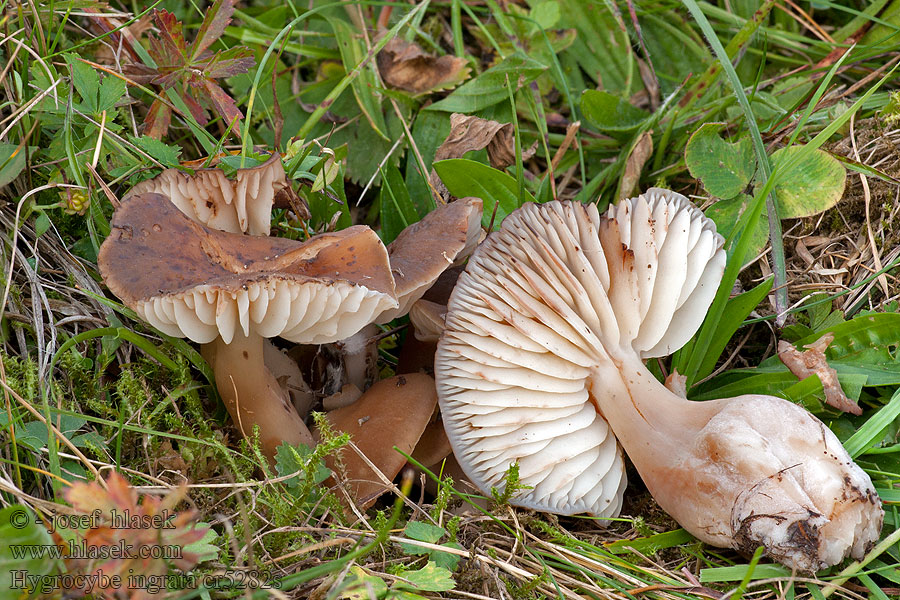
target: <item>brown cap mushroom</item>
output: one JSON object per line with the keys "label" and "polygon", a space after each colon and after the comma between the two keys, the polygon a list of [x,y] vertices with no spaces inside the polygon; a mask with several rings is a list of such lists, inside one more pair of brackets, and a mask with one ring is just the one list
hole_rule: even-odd
{"label": "brown cap mushroom", "polygon": [[271,456],[280,441],[309,443],[309,435],[291,431],[304,425],[263,363],[265,337],[280,336],[299,343],[324,343],[348,337],[385,310],[396,306],[386,249],[371,229],[359,226],[315,237],[304,243],[287,239],[252,236],[216,231],[191,220],[162,195],[151,193],[128,197],[114,214],[111,233],[101,246],[97,264],[110,290],[147,322],[170,336],[185,337],[206,345],[204,351],[211,357],[220,392],[236,423],[247,434],[254,422],[260,425],[264,448]]}
{"label": "brown cap mushroom", "polygon": [[404,229],[388,247],[392,272],[395,280],[395,291],[399,304],[397,308],[386,311],[376,319],[376,323],[385,323],[407,313],[414,302],[422,297],[444,271],[456,261],[468,256],[480,240],[482,201],[477,198],[464,198],[435,209],[418,222]]}
{"label": "brown cap mushroom", "polygon": [[[366,391],[356,403],[327,413],[326,418],[336,431],[350,433],[351,440],[388,480],[393,480],[406,463],[406,458],[394,449],[394,445],[408,455],[412,453],[437,407],[437,397],[433,378],[423,374],[407,374],[396,376],[379,381]],[[343,448],[340,457],[354,496],[364,508],[372,504],[387,488],[383,481],[359,455],[351,449]],[[330,458],[325,461],[334,471],[335,459]]]}
{"label": "brown cap mushroom", "polygon": [[849,555],[859,559],[878,538],[883,512],[869,477],[854,463],[831,431],[815,417],[784,399],[758,395],[692,403],[665,388],[642,363],[642,357],[665,355],[685,343],[703,320],[725,266],[723,242],[710,221],[684,197],[667,190],[652,189],[640,197],[622,201],[601,218],[594,205],[567,203],[528,204],[515,212],[474,253],[451,298],[435,367],[442,414],[455,454],[468,476],[484,490],[499,484],[510,463],[518,462],[522,484],[535,486],[513,498],[521,505],[562,513],[587,512],[607,516],[615,514],[623,480],[608,422],[658,503],[685,528],[703,541],[752,553],[758,546],[789,567],[809,572],[832,565]]}
{"label": "brown cap mushroom", "polygon": [[126,198],[146,193],[159,193],[169,198],[182,212],[201,224],[222,231],[255,235],[269,235],[272,206],[277,195],[289,186],[279,153],[273,153],[266,162],[256,167],[238,169],[232,182],[220,168],[199,169],[192,176],[180,170],[172,168],[166,169],[155,178],[141,182],[131,189]]}

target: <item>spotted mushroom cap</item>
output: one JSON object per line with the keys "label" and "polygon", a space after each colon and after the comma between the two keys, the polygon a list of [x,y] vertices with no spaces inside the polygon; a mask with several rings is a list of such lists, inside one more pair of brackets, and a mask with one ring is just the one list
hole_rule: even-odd
{"label": "spotted mushroom cap", "polygon": [[[518,462],[520,483],[531,488],[517,493],[511,501],[520,506],[563,514],[589,513],[603,518],[617,515],[626,483],[622,451],[593,397],[590,374],[602,363],[628,352],[655,357],[686,342],[705,314],[724,267],[723,241],[706,218],[682,196],[665,190],[651,189],[644,196],[624,201],[601,217],[595,206],[569,202],[529,203],[513,213],[474,252],[449,301],[445,327],[435,359],[435,374],[444,424],[456,456],[470,480],[484,490],[501,486],[510,465]],[[641,291],[654,300],[643,305]]]}
{"label": "spotted mushroom cap", "polygon": [[448,267],[470,254],[480,239],[481,230],[482,199],[469,197],[461,199],[439,207],[418,222],[405,228],[388,247],[392,272],[394,276],[399,307],[386,311],[376,319],[376,323],[384,323],[408,313],[413,304],[422,297]]}
{"label": "spotted mushroom cap", "polygon": [[257,167],[238,169],[233,180],[229,180],[221,169],[215,168],[201,169],[190,175],[180,170],[172,168],[166,169],[156,177],[139,183],[127,193],[126,198],[145,193],[158,193],[168,197],[182,212],[198,222],[214,229],[236,233],[248,233],[252,235],[269,235],[272,209],[276,195],[289,186],[279,153],[273,153],[267,161]]}
{"label": "spotted mushroom cap", "polygon": [[195,222],[177,209],[163,194],[147,193],[128,197],[114,214],[111,234],[100,248],[97,266],[110,290],[147,322],[166,334],[206,344],[219,336],[228,344],[239,329],[246,335],[252,330],[265,337],[280,336],[297,343],[322,344],[349,337],[384,311],[397,306],[386,249],[372,229],[358,225],[338,232],[318,235],[303,243],[287,239],[245,235],[219,231]]}

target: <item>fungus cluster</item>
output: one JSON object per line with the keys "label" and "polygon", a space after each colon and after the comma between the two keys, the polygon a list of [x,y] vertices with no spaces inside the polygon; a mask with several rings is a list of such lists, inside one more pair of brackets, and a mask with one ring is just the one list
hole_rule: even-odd
{"label": "fungus cluster", "polygon": [[619,513],[625,482],[621,443],[659,505],[702,541],[751,553],[760,545],[777,561],[805,572],[836,564],[848,555],[859,558],[877,539],[884,514],[869,477],[855,464],[830,430],[816,418],[787,400],[758,395],[696,403],[680,397],[656,380],[641,359],[665,356],[685,344],[702,322],[725,267],[724,243],[711,222],[682,195],[653,188],[644,195],[624,201],[601,217],[595,206],[564,202],[526,205],[508,217],[473,254],[450,299],[435,362],[439,401],[447,433],[462,470],[483,490],[502,485],[509,466],[517,462],[522,489],[511,501],[522,506],[563,514],[586,513],[606,518]]}
{"label": "fungus cluster", "polygon": [[[172,169],[135,187],[124,199],[112,218],[112,231],[99,250],[98,267],[109,289],[140,317],[167,335],[188,338],[201,345],[201,352],[213,368],[219,392],[238,429],[246,436],[258,425],[262,449],[271,458],[281,443],[314,445],[314,439],[291,400],[290,388],[304,385],[296,364],[266,340],[276,336],[298,344],[323,344],[348,339],[371,323],[383,323],[405,314],[445,268],[472,248],[480,231],[481,201],[470,197],[439,208],[405,232],[387,248],[369,226],[354,226],[338,232],[318,234],[303,242],[268,236],[270,215],[275,196],[289,188],[278,155],[256,168],[239,170],[232,181],[215,168],[188,175]],[[419,436],[434,412],[434,403],[425,410]],[[363,396],[364,408],[373,404]],[[310,408],[306,398],[303,414]]]}

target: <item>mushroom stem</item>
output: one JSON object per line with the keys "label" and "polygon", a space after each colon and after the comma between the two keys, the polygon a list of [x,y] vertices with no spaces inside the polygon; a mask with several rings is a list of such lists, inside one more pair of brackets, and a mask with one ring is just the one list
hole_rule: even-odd
{"label": "mushroom stem", "polygon": [[264,337],[251,331],[247,337],[238,330],[229,345],[219,337],[201,347],[202,354],[213,368],[218,390],[228,411],[237,427],[245,437],[251,436],[254,424],[259,427],[260,444],[267,457],[273,458],[279,445],[285,442],[292,445],[304,444],[311,447],[315,444],[307,427],[294,408],[289,397],[266,366],[264,360]]}
{"label": "mushroom stem", "polygon": [[718,546],[732,547],[750,555],[760,545],[775,559],[803,571],[812,572],[837,563],[848,553],[858,558],[864,554],[882,524],[880,504],[865,473],[855,465],[834,434],[814,416],[788,401],[770,396],[754,395],[696,403],[677,396],[654,378],[636,354],[625,351],[596,367],[591,377],[591,397],[610,424],[654,498],[680,524],[699,539]]}

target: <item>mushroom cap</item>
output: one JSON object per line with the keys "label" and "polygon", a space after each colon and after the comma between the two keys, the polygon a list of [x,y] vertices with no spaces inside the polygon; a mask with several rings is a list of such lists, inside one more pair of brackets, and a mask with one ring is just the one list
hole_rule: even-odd
{"label": "mushroom cap", "polygon": [[397,306],[386,249],[371,229],[359,225],[334,233],[318,235],[303,243],[288,239],[244,235],[213,230],[190,219],[161,194],[149,193],[129,197],[114,214],[111,234],[101,246],[98,258],[99,269],[110,290],[147,322],[167,334],[206,344],[219,336],[228,344],[238,329],[248,336],[251,329],[263,337],[280,336],[297,343],[320,344],[346,338],[374,319],[380,312]]}
{"label": "mushroom cap", "polygon": [[220,168],[199,169],[192,176],[175,168],[164,169],[157,177],[139,183],[131,189],[125,198],[146,193],[159,193],[169,198],[182,212],[198,222],[214,229],[236,233],[248,233],[252,235],[269,235],[272,209],[276,195],[289,186],[279,153],[273,153],[267,161],[257,167],[238,169],[233,180],[229,180]]}
{"label": "mushroom cap", "polygon": [[420,299],[412,305],[409,314],[410,320],[414,327],[414,335],[419,341],[428,342],[437,342],[444,328],[444,321],[447,307],[424,299]]}
{"label": "mushroom cap", "polygon": [[[396,476],[407,462],[405,456],[394,450],[394,446],[410,456],[427,426],[437,406],[437,396],[433,378],[423,374],[404,374],[381,380],[368,389],[356,403],[327,413],[326,418],[336,430],[350,434],[351,439],[367,458],[390,480]],[[387,489],[375,472],[351,449],[343,448],[341,452],[341,458],[349,481],[353,485],[356,497],[365,508]]]}
{"label": "mushroom cap", "polygon": [[621,448],[596,405],[590,375],[597,366],[623,355],[656,356],[661,349],[673,349],[690,338],[679,318],[696,327],[702,320],[725,265],[721,238],[684,196],[654,188],[638,198],[627,200],[601,218],[595,206],[569,202],[525,205],[513,213],[475,250],[450,299],[445,326],[435,359],[435,373],[444,424],[455,454],[468,477],[483,490],[501,486],[510,463],[518,463],[521,484],[534,487],[520,492],[510,501],[529,508],[564,514],[588,513],[606,518],[618,514],[626,482]]}
{"label": "mushroom cap", "polygon": [[406,314],[414,302],[420,299],[446,269],[456,261],[468,255],[479,242],[481,231],[482,200],[475,198],[464,198],[437,208],[418,222],[405,228],[388,247],[391,267],[395,280],[395,291],[399,304],[398,308],[387,311],[378,317],[376,323],[384,323]]}

